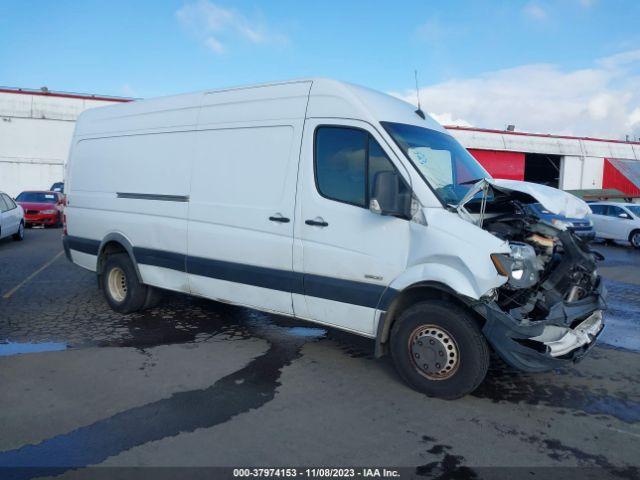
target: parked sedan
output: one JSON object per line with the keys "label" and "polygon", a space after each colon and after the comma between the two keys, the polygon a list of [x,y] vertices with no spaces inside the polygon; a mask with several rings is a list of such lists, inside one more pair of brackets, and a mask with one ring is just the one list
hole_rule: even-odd
{"label": "parked sedan", "polygon": [[24,237],[24,228],[25,224],[23,208],[15,203],[7,194],[0,192],[0,238],[3,238],[12,235],[14,240],[21,241]]}
{"label": "parked sedan", "polygon": [[628,241],[636,248],[640,249],[640,204],[609,202],[596,202],[589,205],[593,213],[591,216],[596,232],[596,236],[603,239],[623,241]]}
{"label": "parked sedan", "polygon": [[50,188],[50,191],[64,193],[64,182],[56,182],[55,183],[54,182]]}
{"label": "parked sedan", "polygon": [[62,214],[64,203],[64,195],[58,192],[48,191],[26,191],[19,194],[16,198],[17,203],[22,206],[25,212],[26,227],[30,227],[34,225],[53,226],[62,226]]}
{"label": "parked sedan", "polygon": [[532,213],[541,219],[559,228],[566,228],[570,230],[585,241],[590,241],[594,239],[596,235],[592,221],[587,218],[568,218],[561,215],[554,214],[546,209],[539,203],[535,203],[528,206]]}

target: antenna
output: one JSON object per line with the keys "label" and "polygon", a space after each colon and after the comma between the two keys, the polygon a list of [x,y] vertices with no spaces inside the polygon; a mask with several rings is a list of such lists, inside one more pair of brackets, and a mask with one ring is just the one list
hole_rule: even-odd
{"label": "antenna", "polygon": [[418,109],[414,112],[423,119],[425,119],[425,115],[423,111],[421,109],[420,98],[420,94],[418,84],[418,73],[417,69],[414,70],[415,84],[416,89],[417,105]]}

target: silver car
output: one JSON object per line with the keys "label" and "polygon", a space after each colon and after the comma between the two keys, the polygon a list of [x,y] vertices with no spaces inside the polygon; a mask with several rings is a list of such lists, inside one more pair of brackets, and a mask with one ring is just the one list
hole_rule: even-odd
{"label": "silver car", "polygon": [[0,239],[12,235],[14,240],[21,241],[24,237],[24,228],[25,224],[24,217],[24,212],[21,206],[16,204],[14,200],[5,193],[0,192]]}
{"label": "silver car", "polygon": [[588,204],[593,212],[590,218],[594,225],[596,232],[596,237],[609,240],[628,241],[636,248],[640,248],[640,204],[612,202],[597,202]]}

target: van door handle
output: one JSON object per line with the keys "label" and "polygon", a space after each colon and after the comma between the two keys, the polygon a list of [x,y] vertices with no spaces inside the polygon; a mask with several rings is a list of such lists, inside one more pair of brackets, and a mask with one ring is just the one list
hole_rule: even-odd
{"label": "van door handle", "polygon": [[274,216],[270,216],[269,219],[271,221],[283,223],[289,223],[290,221],[290,219],[282,216],[281,214],[277,214]]}
{"label": "van door handle", "polygon": [[313,220],[309,219],[305,221],[305,224],[312,226],[327,227],[329,224],[326,222],[321,218],[318,219],[320,220]]}

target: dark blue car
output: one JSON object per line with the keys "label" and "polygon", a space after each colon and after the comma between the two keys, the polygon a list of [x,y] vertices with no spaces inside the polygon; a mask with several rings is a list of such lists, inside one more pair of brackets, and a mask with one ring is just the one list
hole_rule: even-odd
{"label": "dark blue car", "polygon": [[591,221],[587,218],[578,219],[576,218],[569,218],[555,214],[547,210],[539,203],[529,204],[530,211],[542,220],[548,222],[557,227],[565,227],[573,232],[585,241],[592,241],[595,237],[595,230]]}

